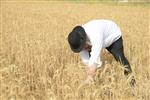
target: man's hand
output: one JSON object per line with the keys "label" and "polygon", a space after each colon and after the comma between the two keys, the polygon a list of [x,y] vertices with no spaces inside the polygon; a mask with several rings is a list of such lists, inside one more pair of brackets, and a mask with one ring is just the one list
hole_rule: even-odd
{"label": "man's hand", "polygon": [[89,76],[93,77],[95,74],[97,67],[97,65],[95,64],[91,64],[93,65],[87,66],[86,67],[87,76]]}
{"label": "man's hand", "polygon": [[85,82],[86,84],[90,84],[93,83],[94,79],[93,81],[93,75],[94,77],[97,67],[97,65],[95,64],[90,65],[92,66],[85,66],[86,71],[87,75]]}

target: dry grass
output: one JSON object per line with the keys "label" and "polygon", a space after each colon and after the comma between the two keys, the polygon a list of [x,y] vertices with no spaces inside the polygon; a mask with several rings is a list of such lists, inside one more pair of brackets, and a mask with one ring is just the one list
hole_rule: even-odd
{"label": "dry grass", "polygon": [[[149,7],[137,6],[115,6],[99,4],[94,3],[94,4],[89,3],[57,2],[54,3],[50,2],[6,2],[2,1],[1,4],[1,39],[0,46],[1,44],[0,53],[0,96],[1,100],[127,100],[150,100],[150,48],[149,44],[150,36],[150,26],[149,24],[150,20],[149,12],[150,14]],[[99,69],[95,77],[96,83],[89,85],[83,84],[83,80],[85,79],[85,70],[84,70],[79,57],[77,54],[73,54],[70,49],[67,42],[67,35],[75,25],[81,24],[86,22],[92,19],[96,19],[98,18],[107,19],[111,19],[117,22],[121,28],[123,33],[125,53],[131,64],[137,81],[137,85],[132,89],[128,84],[128,79],[123,75],[123,71],[122,66],[117,63],[108,52],[104,50],[102,57],[104,61],[105,59],[105,64],[102,69]]]}

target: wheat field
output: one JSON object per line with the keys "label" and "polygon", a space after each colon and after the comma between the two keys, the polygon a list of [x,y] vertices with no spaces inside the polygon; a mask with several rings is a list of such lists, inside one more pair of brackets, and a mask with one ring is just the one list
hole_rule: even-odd
{"label": "wheat field", "polygon": [[[143,6],[142,4],[136,5],[127,5],[100,3],[85,2],[63,1],[59,2],[45,1],[6,1],[2,0],[0,5],[1,17],[0,24],[1,22],[0,32],[1,36],[0,47],[0,100],[150,100],[150,44],[149,46],[150,38],[150,10],[149,6]],[[92,84],[85,84],[84,82],[86,75],[84,67],[78,54],[75,54],[71,51],[67,42],[67,35],[75,25],[81,25],[92,19],[110,19],[116,22],[122,30],[124,42],[124,51],[126,56],[130,62],[133,70],[133,74],[136,79],[136,86],[132,87],[128,84],[130,77],[126,78],[123,74],[123,67],[104,49],[102,53],[102,58],[103,64],[102,68],[98,69],[95,76],[95,82]]]}

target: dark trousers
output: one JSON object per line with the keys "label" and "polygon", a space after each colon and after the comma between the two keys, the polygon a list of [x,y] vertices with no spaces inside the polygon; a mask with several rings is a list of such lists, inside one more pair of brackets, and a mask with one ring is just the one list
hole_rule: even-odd
{"label": "dark trousers", "polygon": [[118,61],[122,64],[123,64],[125,68],[124,73],[126,75],[127,75],[132,72],[132,70],[128,60],[127,59],[124,54],[123,44],[123,40],[121,36],[120,38],[108,47],[105,48],[113,55],[116,60],[117,61]]}

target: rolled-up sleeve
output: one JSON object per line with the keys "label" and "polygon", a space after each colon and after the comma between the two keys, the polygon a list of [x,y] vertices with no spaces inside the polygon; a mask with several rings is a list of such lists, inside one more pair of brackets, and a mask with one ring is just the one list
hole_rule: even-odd
{"label": "rolled-up sleeve", "polygon": [[88,65],[90,57],[89,56],[89,52],[85,50],[83,50],[80,52],[80,56],[81,58],[83,63],[87,65]]}

